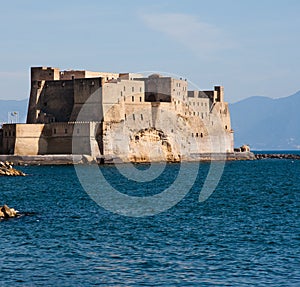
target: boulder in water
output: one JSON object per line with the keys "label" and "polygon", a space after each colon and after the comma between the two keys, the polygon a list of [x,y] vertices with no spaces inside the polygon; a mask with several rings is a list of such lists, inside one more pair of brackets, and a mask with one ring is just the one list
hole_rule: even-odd
{"label": "boulder in water", "polygon": [[0,176],[25,176],[25,174],[21,171],[17,170],[14,168],[13,167],[13,163],[11,162],[6,161],[5,163],[0,161]]}
{"label": "boulder in water", "polygon": [[17,212],[14,208],[10,208],[6,205],[2,205],[4,206],[0,206],[0,219],[5,219],[18,217],[19,215],[18,210]]}

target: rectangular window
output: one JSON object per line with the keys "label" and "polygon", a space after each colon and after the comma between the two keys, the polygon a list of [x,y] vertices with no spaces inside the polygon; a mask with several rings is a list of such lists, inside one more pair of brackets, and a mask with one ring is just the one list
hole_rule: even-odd
{"label": "rectangular window", "polygon": [[56,129],[54,127],[53,133],[56,134]]}
{"label": "rectangular window", "polygon": [[67,128],[66,130],[65,128],[65,134],[69,133],[68,132]]}
{"label": "rectangular window", "polygon": [[143,114],[141,114],[141,120],[143,120]]}
{"label": "rectangular window", "polygon": [[133,113],[133,120],[135,120],[135,115]]}
{"label": "rectangular window", "polygon": [[142,97],[140,97],[140,102],[142,102]]}
{"label": "rectangular window", "polygon": [[134,92],[134,87],[132,87],[132,92]]}
{"label": "rectangular window", "polygon": [[134,96],[132,96],[132,102],[134,102]]}

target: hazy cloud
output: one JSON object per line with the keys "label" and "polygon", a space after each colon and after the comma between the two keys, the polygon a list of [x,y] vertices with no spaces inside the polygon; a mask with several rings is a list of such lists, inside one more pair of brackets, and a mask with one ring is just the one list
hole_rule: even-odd
{"label": "hazy cloud", "polygon": [[199,21],[196,17],[192,15],[172,13],[163,13],[161,14],[144,14],[141,16],[143,21],[145,22],[147,26],[168,36],[188,48],[199,56],[207,57],[221,50],[232,48],[235,47],[233,43],[225,33],[225,32],[213,25]]}

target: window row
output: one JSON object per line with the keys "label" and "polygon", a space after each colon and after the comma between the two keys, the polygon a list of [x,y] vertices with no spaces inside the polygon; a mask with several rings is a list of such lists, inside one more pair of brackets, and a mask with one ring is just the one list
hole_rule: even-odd
{"label": "window row", "polygon": [[[195,105],[200,106],[200,102],[189,102],[189,105],[197,106]],[[203,107],[203,106],[207,107],[207,103],[205,102],[206,103],[201,102],[201,106]]]}
{"label": "window row", "polygon": [[[135,120],[136,120],[136,118],[135,114],[132,114],[132,119]],[[140,119],[143,120],[144,120],[143,114],[140,114]],[[127,115],[125,113],[124,117],[126,121],[127,119]]]}
{"label": "window row", "polygon": [[[199,137],[199,133],[194,133],[196,134],[192,133],[192,137]],[[203,133],[200,133],[200,137],[203,138]]]}
{"label": "window row", "polygon": [[[135,87],[132,87],[131,90],[133,93],[135,91]],[[126,91],[126,87],[124,85],[123,89],[124,93]],[[139,92],[142,92],[143,90],[141,86],[139,89]],[[121,93],[122,95],[122,90]]]}
{"label": "window row", "polygon": [[15,131],[11,131],[13,132],[9,131],[7,132],[6,130],[4,134],[5,134],[5,137],[10,136],[8,137],[15,136]]}

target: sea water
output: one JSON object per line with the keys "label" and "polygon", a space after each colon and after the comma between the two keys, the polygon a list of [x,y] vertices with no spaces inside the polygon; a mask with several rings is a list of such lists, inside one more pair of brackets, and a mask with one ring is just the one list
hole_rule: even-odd
{"label": "sea water", "polygon": [[[196,170],[198,175],[182,200],[174,206],[153,216],[131,217],[112,212],[93,201],[81,184],[73,166],[37,166],[19,167],[29,176],[23,177],[1,177],[0,205],[5,204],[18,210],[24,215],[19,218],[1,221],[0,226],[1,237],[0,286],[201,286],[300,286],[300,225],[299,221],[300,161],[284,160],[261,160],[259,161],[238,161],[226,163],[219,183],[207,200],[199,203],[199,193],[210,168],[210,163],[197,164],[193,163],[186,164],[185,169],[192,174]],[[152,196],[160,193],[174,183],[180,171],[180,164],[169,164],[164,166],[161,175],[149,182],[138,182],[121,175],[115,166],[101,166],[100,171],[113,188],[129,196],[143,197]],[[187,175],[179,187],[190,186],[190,179]],[[136,170],[148,170],[148,165],[135,165]]]}

